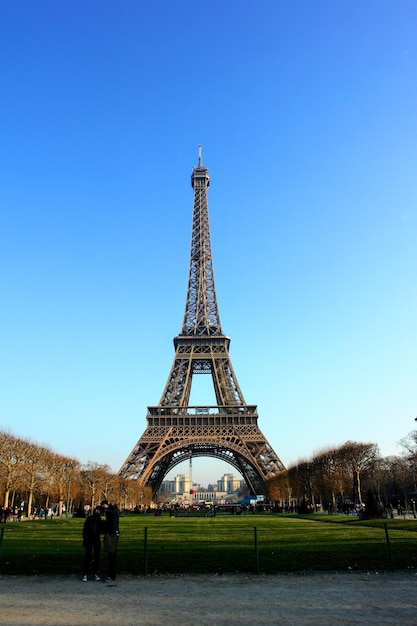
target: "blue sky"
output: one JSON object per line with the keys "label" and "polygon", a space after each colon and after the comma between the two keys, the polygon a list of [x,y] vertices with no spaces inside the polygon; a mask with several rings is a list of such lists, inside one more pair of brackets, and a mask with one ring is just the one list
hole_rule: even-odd
{"label": "blue sky", "polygon": [[[231,337],[230,357],[247,402],[258,405],[260,428],[286,466],[348,439],[379,444],[382,455],[399,454],[398,441],[413,429],[416,414],[417,122],[417,4],[412,1],[212,1],[208,3],[128,0],[68,2],[14,0],[0,6],[1,97],[0,102],[0,208],[0,426],[81,460],[107,463],[116,472],[145,429],[147,406],[158,404],[174,355],[172,340],[181,330],[188,273],[192,209],[191,168],[197,164],[197,145],[203,145],[203,160],[210,172],[209,206],[216,286],[223,331]],[[214,481],[228,468],[200,458],[194,462],[193,479],[202,482]],[[205,403],[207,377],[198,377],[192,390]]]}

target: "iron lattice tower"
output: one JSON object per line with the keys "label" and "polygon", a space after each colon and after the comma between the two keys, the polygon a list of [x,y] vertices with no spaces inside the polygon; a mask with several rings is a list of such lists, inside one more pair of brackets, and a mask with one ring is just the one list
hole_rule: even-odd
{"label": "iron lattice tower", "polygon": [[[265,480],[282,471],[284,466],[258,427],[257,407],[246,403],[233,369],[229,354],[230,338],[222,333],[215,288],[212,258],[207,196],[210,178],[207,168],[203,166],[200,146],[198,166],[192,169],[191,181],[194,193],[190,264],[185,311],[181,334],[174,338],[175,356],[165,387],[158,405],[148,407],[147,424],[145,431],[119,471],[120,477],[137,480],[142,486],[150,486],[155,494],[166,474],[180,462],[199,456],[214,457],[229,463],[241,473],[252,493],[265,494]],[[217,406],[189,406],[193,374],[211,374]]]}

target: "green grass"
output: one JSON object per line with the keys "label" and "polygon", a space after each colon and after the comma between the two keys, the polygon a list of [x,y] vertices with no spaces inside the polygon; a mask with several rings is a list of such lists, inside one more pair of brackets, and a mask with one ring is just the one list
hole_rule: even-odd
{"label": "green grass", "polygon": [[[122,517],[120,521],[120,538],[118,550],[118,567],[120,572],[128,574],[247,572],[273,573],[302,571],[357,570],[361,571],[390,570],[392,565],[398,570],[417,567],[417,521],[400,519],[367,521],[345,516],[249,515],[219,515],[214,518],[140,515]],[[82,546],[82,519],[56,519],[6,523],[0,557],[0,574],[79,574],[84,554]],[[391,555],[388,550],[384,523],[388,531]],[[255,549],[255,526],[257,541],[257,553]],[[147,535],[145,552],[145,527]],[[106,557],[102,554],[103,566]]]}

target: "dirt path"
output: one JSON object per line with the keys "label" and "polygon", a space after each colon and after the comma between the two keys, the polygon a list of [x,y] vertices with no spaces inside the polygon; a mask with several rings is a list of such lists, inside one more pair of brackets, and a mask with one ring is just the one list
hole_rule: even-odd
{"label": "dirt path", "polygon": [[169,626],[220,626],[278,624],[304,625],[343,624],[388,625],[405,623],[409,626],[417,626],[417,574],[390,574],[324,573],[326,574],[264,576],[192,576],[132,578],[119,578],[116,583],[92,582],[83,583],[76,577],[0,577],[0,624],[6,626],[26,626],[30,623],[35,626],[101,626],[106,623],[116,626],[160,625]]}

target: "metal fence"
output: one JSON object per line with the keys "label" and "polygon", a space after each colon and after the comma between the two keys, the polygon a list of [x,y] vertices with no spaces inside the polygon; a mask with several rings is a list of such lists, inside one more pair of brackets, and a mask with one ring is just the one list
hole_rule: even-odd
{"label": "metal fence", "polygon": [[[269,517],[248,516],[240,519],[172,519],[163,517],[159,519],[143,516],[131,516],[120,519],[120,538],[118,548],[118,570],[121,574],[146,575],[192,573],[237,573],[272,574],[286,572],[329,571],[403,570],[417,567],[417,522],[398,524],[394,527],[382,521],[367,526],[348,523],[328,523],[312,519]],[[0,574],[74,574],[79,573],[83,557],[81,538],[83,520],[55,520],[33,522],[9,523],[2,526],[0,545]],[[102,552],[102,563],[104,569],[106,556]]]}
{"label": "metal fence", "polygon": [[[272,574],[279,572],[345,570],[390,570],[417,567],[417,538],[408,531],[389,531],[387,526],[354,528],[341,525],[330,527],[326,524],[312,525],[307,523],[288,529],[268,529],[255,526],[245,529],[236,529],[231,533],[229,529],[208,529],[203,533],[184,532],[179,542],[178,534],[174,529],[175,539],[168,534],[161,535],[155,527],[145,527],[137,542],[136,569],[140,574],[175,573],[233,573],[246,572]],[[121,556],[125,564],[129,560],[121,544]]]}

